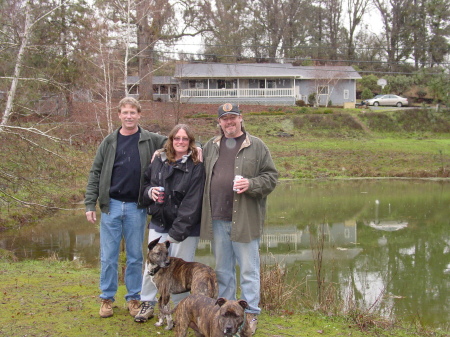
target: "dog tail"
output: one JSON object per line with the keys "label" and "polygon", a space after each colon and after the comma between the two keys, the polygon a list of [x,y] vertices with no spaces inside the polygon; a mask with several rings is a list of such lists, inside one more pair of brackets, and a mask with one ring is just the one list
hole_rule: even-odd
{"label": "dog tail", "polygon": [[176,307],[170,310],[168,310],[166,306],[162,306],[164,307],[159,307],[159,311],[164,315],[171,315],[175,312],[176,308]]}

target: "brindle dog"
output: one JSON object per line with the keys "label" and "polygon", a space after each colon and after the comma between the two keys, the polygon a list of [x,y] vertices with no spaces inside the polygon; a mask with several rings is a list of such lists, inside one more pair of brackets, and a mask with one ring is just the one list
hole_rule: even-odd
{"label": "brindle dog", "polygon": [[175,333],[175,337],[183,337],[187,336],[189,326],[193,329],[197,337],[230,337],[235,336],[246,337],[250,337],[252,334],[248,320],[245,313],[245,309],[249,307],[245,300],[234,301],[221,298],[215,300],[202,295],[191,295],[179,302],[175,312],[176,316]]}
{"label": "brindle dog", "polygon": [[170,294],[177,294],[190,291],[193,294],[201,294],[213,298],[217,298],[218,294],[218,285],[215,271],[210,267],[201,263],[195,262],[187,262],[179,258],[173,257],[169,257],[169,250],[170,242],[158,243],[159,237],[148,244],[147,265],[148,272],[156,286],[160,294],[158,302],[160,310],[159,315],[159,321],[154,325],[162,327],[165,318],[167,322],[166,330],[173,329],[173,322],[171,314],[170,316],[168,306],[170,298]]}

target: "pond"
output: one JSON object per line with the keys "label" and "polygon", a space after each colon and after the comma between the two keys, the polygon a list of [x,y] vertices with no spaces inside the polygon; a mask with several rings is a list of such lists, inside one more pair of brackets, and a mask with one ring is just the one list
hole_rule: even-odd
{"label": "pond", "polygon": [[[299,281],[314,280],[316,276],[314,269],[314,253],[320,245],[323,252],[323,269],[328,281],[334,282],[346,297],[350,292],[357,302],[368,307],[382,299],[381,311],[388,316],[419,322],[427,326],[448,328],[450,316],[450,295],[450,181],[398,180],[375,180],[292,181],[281,182],[269,197],[267,220],[261,243],[261,255],[265,264],[279,263],[289,269],[296,269]],[[21,259],[38,259],[56,253],[60,258],[72,260],[79,259],[93,266],[98,266],[99,238],[98,227],[86,222],[83,209],[55,216],[34,226],[2,233],[0,247],[12,251]],[[200,242],[196,260],[207,264],[214,265],[209,242]],[[322,238],[323,244],[317,245]]]}

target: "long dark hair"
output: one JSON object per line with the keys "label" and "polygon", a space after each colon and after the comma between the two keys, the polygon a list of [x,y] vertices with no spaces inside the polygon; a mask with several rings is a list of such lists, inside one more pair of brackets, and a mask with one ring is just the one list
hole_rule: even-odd
{"label": "long dark hair", "polygon": [[195,138],[187,124],[177,124],[170,132],[168,138],[164,146],[168,161],[171,163],[175,163],[175,150],[173,146],[173,139],[180,129],[183,129],[186,133],[189,139],[189,147],[188,151],[192,152],[191,156],[194,163],[197,164],[199,161],[199,157],[197,147],[195,142]]}

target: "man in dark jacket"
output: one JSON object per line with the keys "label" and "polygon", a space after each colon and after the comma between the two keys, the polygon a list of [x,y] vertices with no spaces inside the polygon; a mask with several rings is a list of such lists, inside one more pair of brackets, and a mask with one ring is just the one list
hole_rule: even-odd
{"label": "man in dark jacket", "polygon": [[118,116],[122,123],[121,127],[106,137],[99,146],[90,172],[85,197],[86,215],[88,222],[96,223],[96,207],[97,201],[101,210],[100,231],[100,249],[101,275],[100,280],[101,300],[100,317],[109,317],[113,315],[113,304],[118,286],[118,261],[121,241],[124,237],[127,257],[125,280],[127,291],[125,296],[131,316],[135,316],[139,311],[143,259],[142,246],[147,216],[146,208],[142,203],[141,193],[144,173],[150,162],[152,154],[164,145],[166,137],[145,130],[137,125],[141,116],[141,107],[138,101],[130,97],[125,97],[119,104]]}
{"label": "man in dark jacket", "polygon": [[[218,121],[221,128],[221,135],[210,140],[205,144],[203,152],[206,176],[202,210],[201,239],[211,239],[216,262],[216,270],[219,286],[219,297],[235,300],[237,287],[235,266],[237,262],[240,267],[240,279],[241,297],[246,300],[250,307],[247,311],[250,318],[252,331],[256,331],[257,316],[261,311],[259,307],[260,293],[260,269],[259,244],[262,233],[266,209],[266,199],[276,186],[278,174],[267,146],[258,138],[247,133],[243,127],[243,119],[239,108],[236,104],[226,103],[218,108]],[[233,183],[235,176],[244,177]]]}

